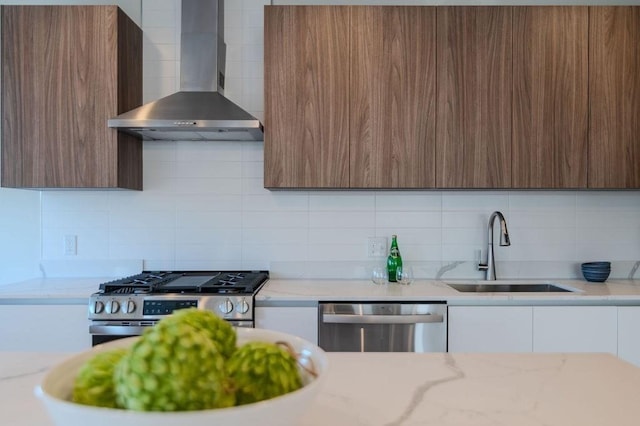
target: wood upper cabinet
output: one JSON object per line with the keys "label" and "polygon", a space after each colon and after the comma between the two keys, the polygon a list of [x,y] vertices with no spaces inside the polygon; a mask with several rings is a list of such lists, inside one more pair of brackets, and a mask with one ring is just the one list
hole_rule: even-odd
{"label": "wood upper cabinet", "polygon": [[107,127],[107,119],[140,105],[142,98],[142,31],[117,6],[2,6],[2,186],[29,188],[119,188],[142,189],[142,141]]}
{"label": "wood upper cabinet", "polygon": [[432,188],[435,184],[435,9],[414,7],[280,6],[267,6],[265,14],[265,188]]}
{"label": "wood upper cabinet", "polygon": [[509,188],[511,183],[511,92],[512,72],[511,49],[511,7],[437,7],[437,49],[438,53],[437,74],[438,99],[437,106],[437,187],[442,188]]}
{"label": "wood upper cabinet", "polygon": [[512,188],[587,188],[588,82],[588,7],[514,7],[513,12],[513,139]]}
{"label": "wood upper cabinet", "polygon": [[268,188],[348,188],[349,181],[349,8],[325,6],[266,6],[265,11],[265,107],[264,186]]}
{"label": "wood upper cabinet", "polygon": [[640,188],[640,7],[590,7],[589,45],[590,49],[589,69],[590,73],[589,85],[590,97],[589,166],[589,188]]}
{"label": "wood upper cabinet", "polygon": [[351,63],[349,95],[350,149],[350,188],[435,188],[435,79],[436,41],[435,8],[421,7],[361,7],[352,7],[351,23]]}

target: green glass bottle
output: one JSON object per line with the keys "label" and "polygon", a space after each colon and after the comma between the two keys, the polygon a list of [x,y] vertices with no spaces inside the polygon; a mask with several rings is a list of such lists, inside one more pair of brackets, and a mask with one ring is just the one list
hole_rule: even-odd
{"label": "green glass bottle", "polygon": [[402,267],[402,260],[398,246],[397,241],[397,236],[392,234],[392,240],[390,248],[390,253],[387,260],[387,266],[388,278],[390,282],[397,282],[396,274],[398,267]]}

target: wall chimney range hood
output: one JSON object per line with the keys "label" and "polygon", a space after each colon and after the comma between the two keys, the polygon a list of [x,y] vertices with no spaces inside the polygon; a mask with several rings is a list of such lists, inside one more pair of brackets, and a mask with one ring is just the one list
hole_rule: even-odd
{"label": "wall chimney range hood", "polygon": [[182,0],[181,21],[181,38],[180,91],[122,114],[108,120],[108,126],[137,136],[147,140],[190,140],[213,141],[263,141],[263,126],[259,120],[223,96],[226,47],[224,40],[224,0]]}

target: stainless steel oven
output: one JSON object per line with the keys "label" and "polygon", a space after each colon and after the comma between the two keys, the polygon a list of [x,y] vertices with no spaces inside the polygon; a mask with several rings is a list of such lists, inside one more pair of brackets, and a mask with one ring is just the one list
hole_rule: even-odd
{"label": "stainless steel oven", "polygon": [[412,303],[319,303],[319,346],[327,351],[346,352],[447,352],[447,305],[443,300],[434,302]]}
{"label": "stainless steel oven", "polygon": [[178,310],[192,307],[212,311],[237,327],[254,327],[254,296],[268,278],[268,271],[227,271],[221,272],[199,271],[145,271],[140,274],[101,284],[98,292],[91,296],[89,306],[90,333],[94,345],[126,337],[137,336],[143,333],[145,329],[153,326],[164,317]]}

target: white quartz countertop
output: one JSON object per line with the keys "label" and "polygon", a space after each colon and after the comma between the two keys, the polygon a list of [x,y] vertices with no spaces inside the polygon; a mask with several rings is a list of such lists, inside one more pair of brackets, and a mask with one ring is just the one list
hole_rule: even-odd
{"label": "white quartz countertop", "polygon": [[270,279],[256,296],[256,306],[280,306],[314,304],[320,301],[446,301],[450,304],[494,304],[498,303],[509,304],[525,303],[574,304],[586,303],[635,304],[640,303],[640,280],[609,280],[604,283],[592,283],[580,280],[507,280],[498,282],[516,283],[520,282],[535,283],[551,283],[576,290],[572,292],[534,293],[470,293],[460,292],[448,286],[447,283],[474,282],[473,280],[416,280],[409,285],[390,283],[379,285],[367,280],[338,280],[296,279],[286,280]]}
{"label": "white quartz countertop", "polygon": [[[324,387],[302,422],[300,426],[341,425],[390,425],[487,426],[491,425],[546,426],[601,426],[607,424],[619,426],[636,426],[640,417],[640,369],[607,354],[482,354],[348,353],[329,353],[330,371]],[[58,353],[39,353],[1,352],[0,357],[0,409],[3,424],[15,426],[52,426],[41,402],[33,395],[33,389],[51,366],[63,359],[67,355]]]}
{"label": "white quartz countertop", "polygon": [[[447,301],[450,305],[463,304],[529,304],[533,303],[548,304],[640,304],[640,280],[609,279],[604,283],[592,283],[581,280],[536,279],[532,280],[509,280],[504,282],[514,282],[553,283],[576,290],[575,292],[559,293],[463,293],[450,288],[446,283],[467,282],[475,282],[471,280],[429,280],[419,279],[408,285],[391,284],[377,285],[368,280],[301,279],[270,279],[256,296],[256,306],[316,305],[318,301]],[[88,277],[86,278],[37,278],[10,284],[0,285],[0,304],[86,304],[91,294],[97,291],[99,284],[113,280],[120,277]]]}
{"label": "white quartz countertop", "polygon": [[99,284],[116,279],[118,277],[88,277],[86,278],[37,278],[9,284],[0,285],[0,304],[17,304],[40,303],[63,304],[87,304],[89,300],[90,295],[98,290]]}

